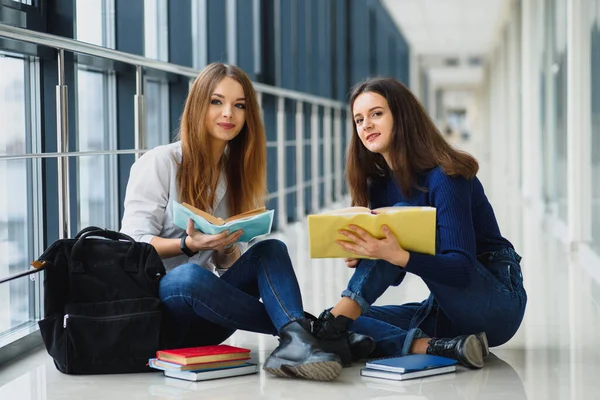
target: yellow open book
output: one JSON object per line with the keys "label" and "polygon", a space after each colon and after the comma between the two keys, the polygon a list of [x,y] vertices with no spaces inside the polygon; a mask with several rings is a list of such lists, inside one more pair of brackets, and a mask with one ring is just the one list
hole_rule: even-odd
{"label": "yellow open book", "polygon": [[348,238],[338,233],[339,229],[346,229],[351,224],[361,227],[377,238],[383,238],[382,225],[387,225],[395,235],[402,247],[406,250],[435,255],[436,217],[436,209],[432,207],[384,207],[373,210],[376,214],[366,207],[351,207],[308,216],[310,258],[366,258],[347,252],[334,241],[339,240],[348,240]]}

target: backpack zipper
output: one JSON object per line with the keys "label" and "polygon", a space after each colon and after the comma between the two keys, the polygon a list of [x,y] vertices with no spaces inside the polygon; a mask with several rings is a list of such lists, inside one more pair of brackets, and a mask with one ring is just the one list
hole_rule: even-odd
{"label": "backpack zipper", "polygon": [[65,314],[63,318],[63,328],[67,328],[67,323],[68,319],[72,316],[79,318],[90,319],[102,320],[119,319],[127,318],[133,316],[141,316],[149,314],[159,313],[161,311],[157,310],[155,311],[150,311],[134,313],[124,314],[116,316],[90,317],[92,316],[77,315]]}

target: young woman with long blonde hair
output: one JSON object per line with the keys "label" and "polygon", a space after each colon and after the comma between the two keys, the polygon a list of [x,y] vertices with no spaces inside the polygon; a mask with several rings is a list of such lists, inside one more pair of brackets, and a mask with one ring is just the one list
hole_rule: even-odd
{"label": "young woman with long blonde hair", "polygon": [[255,92],[247,75],[237,67],[215,62],[207,66],[199,75],[191,87],[181,119],[180,141],[151,150],[138,159],[132,167],[126,193],[122,231],[136,240],[151,243],[163,260],[168,272],[160,284],[159,295],[166,308],[166,347],[175,348],[220,344],[238,329],[280,336],[280,343],[264,364],[264,369],[280,376],[295,376],[317,380],[332,380],[338,376],[342,368],[338,356],[322,351],[312,334],[309,320],[305,318],[299,287],[286,246],[281,241],[269,239],[258,242],[249,248],[238,241],[241,231],[210,235],[197,231],[190,220],[186,231],[173,224],[172,206],[174,201],[184,202],[222,218],[264,206],[266,194],[266,137]]}

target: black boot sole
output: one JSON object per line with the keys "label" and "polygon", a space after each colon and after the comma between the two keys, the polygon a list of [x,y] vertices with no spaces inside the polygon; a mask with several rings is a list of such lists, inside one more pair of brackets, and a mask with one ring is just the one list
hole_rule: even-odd
{"label": "black boot sole", "polygon": [[482,344],[476,335],[469,335],[465,340],[461,348],[458,352],[460,356],[458,361],[464,366],[469,368],[476,369],[482,368],[484,364],[483,361],[483,353]]}
{"label": "black boot sole", "polygon": [[297,364],[289,363],[291,361],[270,356],[265,363],[263,367],[264,370],[280,377],[299,377],[310,380],[323,381],[331,381],[337,378],[341,374],[342,366],[338,361],[321,361]]}
{"label": "black boot sole", "polygon": [[476,335],[476,336],[480,342],[482,347],[482,355],[484,358],[488,356],[490,354],[488,342],[486,333],[485,332],[481,332],[477,334]]}

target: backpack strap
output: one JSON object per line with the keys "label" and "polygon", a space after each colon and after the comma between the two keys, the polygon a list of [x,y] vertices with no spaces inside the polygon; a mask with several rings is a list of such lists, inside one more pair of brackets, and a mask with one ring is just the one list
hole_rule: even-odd
{"label": "backpack strap", "polygon": [[124,270],[127,272],[136,273],[138,270],[139,253],[134,239],[124,233],[107,230],[100,229],[96,230],[88,230],[81,235],[73,246],[71,253],[71,259],[72,271],[76,273],[86,273],[83,264],[80,260],[80,255],[84,253],[85,242],[88,237],[101,237],[109,240],[120,241],[127,241],[131,243],[131,245],[127,253],[125,263]]}
{"label": "backpack strap", "polygon": [[74,239],[78,239],[83,235],[88,232],[97,231],[103,231],[103,229],[96,226],[91,226],[84,228],[78,232],[74,238]]}

